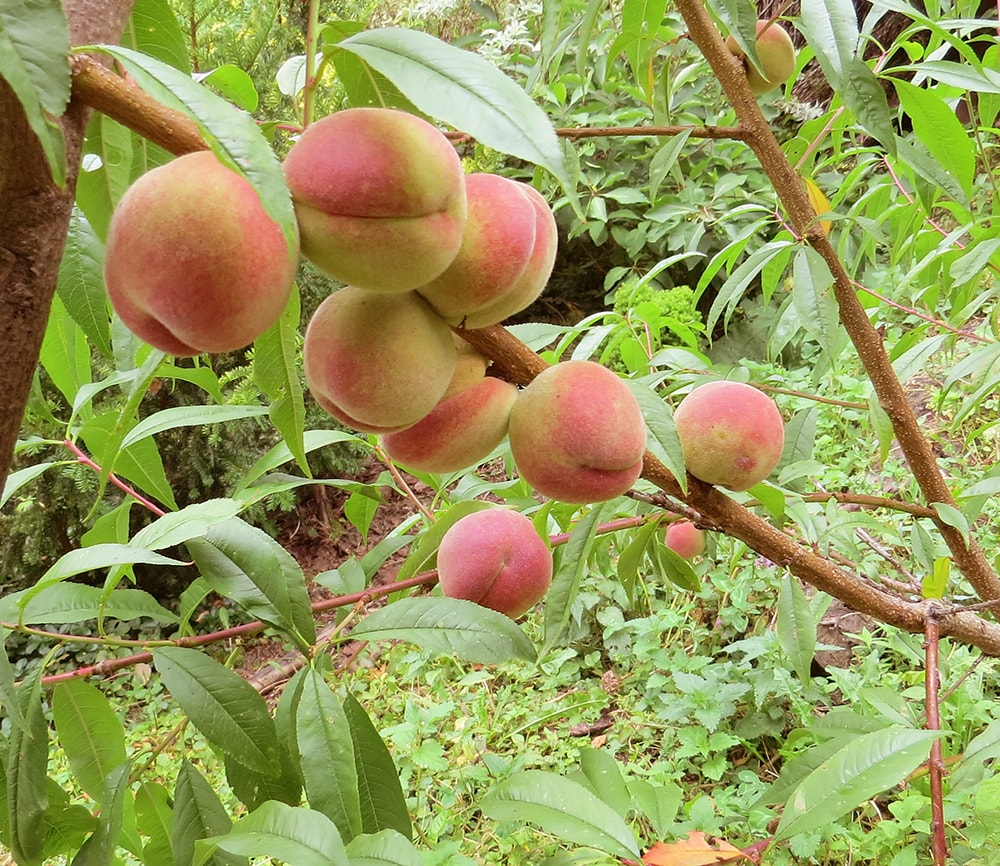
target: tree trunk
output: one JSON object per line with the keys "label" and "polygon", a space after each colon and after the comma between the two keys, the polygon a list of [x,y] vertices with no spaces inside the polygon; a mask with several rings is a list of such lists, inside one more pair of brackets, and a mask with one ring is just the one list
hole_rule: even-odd
{"label": "tree trunk", "polygon": [[[42,150],[12,89],[0,78],[0,272],[0,408],[0,488],[7,477],[31,387],[55,287],[75,193],[83,136],[91,110],[73,101],[60,121],[66,141],[68,166],[65,190],[54,185]],[[71,42],[76,45],[118,41],[132,5],[132,0],[65,0],[64,7],[69,21]]]}

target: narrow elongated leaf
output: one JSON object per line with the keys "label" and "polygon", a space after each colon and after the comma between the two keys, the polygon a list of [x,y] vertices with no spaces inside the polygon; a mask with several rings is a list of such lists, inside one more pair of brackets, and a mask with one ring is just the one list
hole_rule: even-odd
{"label": "narrow elongated leaf", "polygon": [[103,277],[104,247],[80,208],[74,207],[72,212],[62,259],[60,263],[56,290],[70,316],[81,328],[90,342],[108,359],[112,358],[110,323],[107,295]]}
{"label": "narrow elongated leaf", "polygon": [[354,628],[351,636],[367,640],[391,639],[409,641],[430,651],[445,654],[475,663],[496,663],[517,658],[533,661],[537,655],[531,641],[511,619],[502,614],[469,601],[451,598],[419,597],[402,599],[371,613]]}
{"label": "narrow elongated leaf", "polygon": [[487,146],[547,168],[567,189],[571,185],[566,169],[562,147],[546,114],[519,86],[484,58],[444,42],[426,33],[399,28],[385,28],[361,32],[338,43],[334,50],[349,50],[387,77],[421,111],[471,135]]}
{"label": "narrow elongated leaf", "polygon": [[531,770],[518,773],[490,789],[481,803],[481,809],[486,816],[498,821],[528,822],[564,841],[597,849],[615,857],[639,859],[638,844],[632,832],[617,813],[583,786],[557,774]]}
{"label": "narrow elongated leaf", "polygon": [[944,735],[943,731],[929,731],[898,727],[890,727],[853,738],[804,778],[787,801],[775,835],[775,842],[829,825],[873,796],[896,785],[926,759],[930,742]]}
{"label": "narrow elongated leaf", "polygon": [[[342,703],[347,717],[353,742],[363,833],[374,834],[384,830],[400,834],[407,840],[412,839],[412,826],[398,771],[384,742],[371,720],[358,701],[348,691]],[[363,836],[351,841],[355,842],[368,837]]]}
{"label": "narrow elongated leaf", "polygon": [[187,40],[178,22],[178,17],[167,0],[135,0],[123,44],[163,61],[186,73],[191,73],[191,66]]}
{"label": "narrow elongated leaf", "polygon": [[44,843],[43,817],[49,804],[47,768],[48,758],[48,730],[41,699],[41,664],[17,689],[15,696],[23,725],[14,725],[7,743],[6,778],[6,794],[11,852],[18,866],[33,866],[41,862]]}
{"label": "narrow elongated leaf", "polygon": [[897,139],[892,121],[892,116],[885,92],[874,74],[864,61],[855,57],[844,71],[842,88],[838,91],[842,96],[845,104],[865,130],[880,142],[893,157],[897,150]]}
{"label": "narrow elongated leaf", "polygon": [[302,788],[296,765],[290,759],[283,743],[278,742],[281,748],[280,771],[277,775],[267,775],[248,768],[226,755],[224,760],[226,779],[234,794],[249,810],[253,810],[269,800],[274,800],[297,806],[301,803]]}
{"label": "narrow elongated leaf", "polygon": [[53,300],[39,357],[41,364],[68,403],[71,403],[79,390],[90,383],[92,377],[90,351],[84,332],[67,311],[61,297],[57,295]]}
{"label": "narrow elongated leaf", "polygon": [[149,524],[135,534],[130,543],[135,546],[156,550],[179,545],[191,539],[204,536],[213,527],[226,522],[237,516],[240,506],[232,499],[218,498],[192,504],[179,511],[168,513]]}
{"label": "narrow elongated leaf", "polygon": [[811,665],[815,651],[817,636],[817,624],[804,591],[796,578],[788,573],[783,580],[779,595],[777,610],[777,632],[782,650],[792,663],[794,669],[803,684],[811,681]]}
{"label": "narrow elongated leaf", "polygon": [[424,861],[420,854],[407,837],[388,828],[377,833],[360,836],[352,840],[346,847],[351,866],[420,866]]}
{"label": "narrow elongated leaf", "polygon": [[278,628],[305,650],[316,640],[314,620],[302,570],[295,560],[269,535],[239,519],[233,519],[210,528],[203,538],[191,538],[187,545],[203,577],[217,593],[233,600],[253,616]]}
{"label": "narrow elongated leaf", "polygon": [[304,473],[311,476],[306,454],[304,434],[305,418],[304,392],[301,385],[297,364],[298,329],[301,317],[300,300],[298,288],[294,286],[289,301],[277,322],[254,342],[253,369],[254,381],[270,400],[269,415],[272,423],[282,436],[283,441]]}
{"label": "narrow elongated leaf", "polygon": [[249,405],[205,405],[203,406],[181,406],[163,410],[145,418],[137,424],[127,433],[122,442],[122,448],[126,448],[148,437],[168,430],[194,426],[200,426],[265,415],[268,411],[265,407]]}
{"label": "narrow elongated leaf", "polygon": [[803,327],[813,335],[821,346],[830,347],[835,343],[835,331],[839,323],[839,308],[830,291],[833,284],[833,277],[825,261],[812,247],[806,246],[797,250],[793,262],[793,304]]}
{"label": "narrow elongated leaf", "polygon": [[23,0],[16,4],[0,3],[0,74],[18,98],[31,128],[37,136],[46,157],[54,180],[61,187],[66,184],[66,151],[61,129],[53,118],[63,114],[70,97],[70,73],[68,60],[70,41],[67,19],[59,0]]}
{"label": "narrow elongated leaf", "polygon": [[600,799],[613,808],[622,818],[626,817],[632,807],[632,798],[617,760],[610,754],[600,749],[587,747],[580,750],[580,762],[581,768],[589,783]]}
{"label": "narrow elongated leaf", "polygon": [[543,655],[558,643],[565,631],[572,613],[572,608],[578,592],[596,536],[596,532],[604,514],[610,506],[607,502],[594,507],[573,527],[568,543],[559,549],[556,571],[546,599],[544,614],[544,642]]}
{"label": "narrow elongated leaf", "polygon": [[649,433],[647,445],[650,451],[660,459],[673,476],[683,491],[687,492],[687,476],[680,441],[675,428],[671,409],[663,399],[645,384],[627,379],[626,383],[639,402]]}
{"label": "narrow elongated leaf", "polygon": [[174,863],[171,840],[173,821],[173,814],[169,793],[165,787],[158,782],[147,781],[140,784],[135,793],[135,807],[137,830],[148,839],[142,849],[142,858],[145,864]]}
{"label": "narrow elongated leaf", "polygon": [[99,814],[97,827],[78,852],[71,862],[71,866],[113,866],[117,847],[123,830],[124,811],[126,807],[126,799],[131,797],[128,777],[129,763],[124,763],[110,772],[104,783],[105,793],[101,799],[104,806]]}
{"label": "narrow elongated leaf", "polygon": [[289,193],[280,163],[252,117],[234,109],[232,105],[181,71],[148,55],[121,46],[103,45],[97,48],[121,62],[142,88],[170,106],[193,117],[212,151],[252,184],[260,196],[263,207],[275,222],[282,228],[290,248],[297,248],[298,238],[297,225]]}
{"label": "narrow elongated leaf", "polygon": [[52,709],[57,735],[75,777],[81,788],[98,802],[105,805],[106,795],[114,792],[107,789],[107,782],[112,772],[124,764],[126,757],[124,730],[117,715],[102,692],[92,685],[80,679],[74,679],[59,684],[54,690],[52,698]]}
{"label": "narrow elongated leaf", "polygon": [[[174,798],[173,822],[171,836],[175,866],[191,866],[194,860],[196,840],[229,832],[232,823],[216,792],[202,774],[189,761],[183,761],[179,772]],[[216,864],[224,863],[228,866],[246,866],[249,861],[245,858],[216,854],[214,859]]]}
{"label": "narrow elongated leaf", "polygon": [[43,462],[9,474],[6,479],[0,500],[0,508],[2,508],[14,493],[22,487],[28,484],[51,467],[63,464],[54,462]]}
{"label": "narrow elongated leaf", "polygon": [[813,50],[825,74],[835,89],[839,90],[838,86],[857,54],[859,35],[857,13],[852,0],[813,0],[802,5],[799,22],[809,45]]}
{"label": "narrow elongated leaf", "polygon": [[99,587],[67,582],[50,585],[39,593],[32,596],[22,609],[18,607],[27,590],[0,598],[0,621],[19,619],[22,624],[60,624],[78,622],[103,616],[121,620],[148,618],[165,623],[177,623],[177,615],[161,606],[148,592],[132,589],[116,589],[108,593]]}
{"label": "narrow elongated leaf", "polygon": [[311,669],[303,677],[301,694],[296,711],[296,737],[306,794],[310,807],[326,815],[335,823],[342,839],[349,841],[363,832],[360,800],[353,742],[348,719],[340,702],[318,671]]}
{"label": "narrow elongated leaf", "polygon": [[154,662],[171,694],[205,738],[219,750],[258,772],[275,775],[280,771],[276,732],[264,699],[239,675],[199,651],[180,647],[164,647],[153,651]]}
{"label": "narrow elongated leaf", "polygon": [[350,866],[347,854],[335,824],[327,817],[315,811],[272,801],[265,804],[236,823],[227,834],[209,838],[204,844],[215,845],[234,854],[272,857],[291,866]]}

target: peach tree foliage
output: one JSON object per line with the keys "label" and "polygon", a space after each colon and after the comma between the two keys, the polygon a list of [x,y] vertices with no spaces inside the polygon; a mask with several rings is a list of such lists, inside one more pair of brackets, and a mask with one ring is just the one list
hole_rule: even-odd
{"label": "peach tree foliage", "polygon": [[[368,586],[392,551],[410,549],[395,589],[424,582],[447,529],[483,506],[474,494],[489,488],[558,542],[555,574],[542,611],[538,646],[509,618],[468,601],[430,596],[397,599],[352,623],[352,638],[406,640],[477,663],[542,657],[567,642],[580,589],[611,534],[634,568],[653,566],[681,590],[698,591],[705,573],[668,551],[659,530],[675,514],[742,544],[892,628],[953,638],[997,654],[1000,636],[983,608],[1000,594],[1000,582],[976,540],[996,486],[992,467],[965,488],[952,491],[901,386],[942,350],[956,358],[938,392],[972,442],[985,434],[996,351],[988,304],[993,255],[991,177],[976,173],[982,143],[956,120],[951,103],[977,92],[978,120],[989,126],[999,106],[992,68],[971,51],[960,15],[946,27],[913,12],[914,28],[933,32],[928,54],[914,61],[924,87],[884,73],[914,132],[899,134],[848,4],[835,0],[806,4],[798,25],[839,97],[822,116],[804,123],[782,151],[717,29],[720,24],[752,59],[757,16],[748,2],[713,3],[713,20],[696,0],[682,0],[667,14],[666,3],[624,3],[609,56],[625,55],[638,93],[670,120],[673,78],[651,81],[645,70],[703,63],[682,32],[700,49],[733,104],[726,126],[760,159],[781,199],[778,215],[760,220],[712,257],[701,276],[710,333],[760,305],[773,358],[792,346],[814,366],[812,390],[780,395],[789,443],[772,478],[733,496],[686,476],[670,408],[705,375],[746,379],[753,363],[715,363],[703,343],[649,355],[628,384],[645,414],[650,444],[635,497],[579,508],[552,500],[541,504],[523,480],[490,488],[467,473],[421,476],[438,493],[433,520],[410,521],[339,575],[346,599]],[[298,360],[298,299],[254,345],[252,375],[259,399],[227,404],[210,363],[180,364],[124,333],[107,313],[100,265],[110,209],[133,179],[173,154],[208,148],[250,180],[271,217],[290,234],[295,219],[273,145],[251,118],[176,67],[176,24],[163,5],[147,0],[123,44],[95,49],[121,64],[143,96],[118,92],[91,59],[73,58],[77,96],[101,110],[91,122],[89,171],[80,182],[40,365],[59,393],[67,461],[90,461],[102,498],[119,482],[157,518],[133,533],[125,509],[100,522],[29,589],[0,599],[0,619],[15,630],[147,617],[178,639],[148,648],[155,671],[195,727],[221,756],[232,791],[248,812],[235,820],[194,763],[178,764],[171,788],[145,778],[127,750],[121,721],[103,693],[80,678],[43,682],[44,664],[29,668],[18,683],[11,663],[0,656],[0,697],[7,721],[0,838],[20,865],[71,854],[75,863],[112,863],[119,848],[146,863],[242,862],[261,853],[289,863],[420,863],[403,794],[376,725],[348,690],[332,685],[322,646],[344,634],[318,635],[302,570],[271,536],[240,518],[250,506],[281,492],[327,483],[351,493],[349,517],[366,532],[382,486],[407,491],[399,474],[368,484],[311,477],[309,455],[338,442],[371,449],[373,440],[340,430],[308,428]],[[481,59],[416,31],[358,28],[331,21],[308,47],[306,61],[335,66],[353,104],[379,98],[437,119],[512,159],[536,165],[561,185],[563,224],[584,232],[583,212],[601,222],[597,195],[535,101]],[[816,748],[787,764],[768,801],[784,804],[776,841],[806,835],[909,776],[943,735],[931,722],[938,698],[929,691],[926,727],[887,716],[866,730],[815,730]],[[634,861],[657,840],[637,836],[634,817],[652,805],[605,754],[586,752],[581,766],[586,784],[539,770],[512,775],[488,792],[481,807],[492,820],[532,820],[567,843]],[[847,353],[855,352],[870,385],[864,399],[839,401],[884,461],[895,438],[914,476],[899,493],[818,490],[810,483],[819,413]],[[166,431],[266,416],[282,437],[224,497],[177,508],[155,440]],[[64,48],[40,25],[1,13],[0,73],[14,91],[57,184],[74,175],[52,121],[64,110],[69,81]],[[211,591],[246,611],[248,630],[271,628],[300,654],[300,665],[273,710],[250,684],[201,650],[193,613]],[[612,331],[581,328],[491,328],[466,335],[512,381],[525,387],[546,362],[599,356]],[[542,6],[543,92],[560,110],[561,64],[582,65],[555,47],[571,32],[584,46],[604,9],[592,1],[578,23],[573,3]],[[790,666],[805,685],[815,647],[816,609],[790,578],[778,601],[778,631]],[[168,609],[128,583],[134,565],[197,570],[177,609]],[[149,413],[144,399],[152,384],[191,380],[205,391],[204,405]],[[701,133],[689,125],[658,141],[662,186]],[[41,462],[9,474],[2,499],[12,502],[56,466]],[[47,779],[49,753],[58,741],[84,800]],[[986,739],[968,752],[965,779],[980,780],[996,748]],[[814,201],[818,181],[830,192],[833,229],[827,236]],[[58,18],[58,5],[37,0],[47,27]],[[644,195],[616,194],[637,210],[656,195]],[[106,576],[95,586],[70,580],[95,571]],[[857,526],[877,542],[865,548],[852,534]],[[947,45],[958,59],[939,60],[932,50]],[[702,257],[696,237],[682,255]]]}

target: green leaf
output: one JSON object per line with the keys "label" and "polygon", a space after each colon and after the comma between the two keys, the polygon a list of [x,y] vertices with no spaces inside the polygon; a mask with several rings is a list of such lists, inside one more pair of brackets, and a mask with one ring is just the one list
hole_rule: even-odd
{"label": "green leaf", "polygon": [[602,801],[614,809],[622,818],[626,818],[632,807],[632,798],[618,762],[613,756],[602,750],[588,747],[580,750],[580,760],[581,768],[590,786]]}
{"label": "green leaf", "polygon": [[[369,717],[359,702],[348,692],[344,697],[343,708],[348,720],[354,751],[354,760],[357,773],[363,833],[374,834],[383,831],[394,831],[408,840],[412,837],[412,827],[409,813],[396,766],[383,740]],[[368,837],[359,835],[352,843]]]}
{"label": "green leaf", "polygon": [[792,665],[801,682],[805,684],[811,682],[811,665],[815,652],[817,637],[817,624],[808,599],[797,579],[787,573],[782,581],[777,608],[777,630],[780,646]]}
{"label": "green leaf", "polygon": [[876,434],[879,446],[879,456],[880,462],[884,462],[888,455],[895,437],[895,433],[891,419],[879,401],[877,395],[873,394],[869,400],[869,420]]}
{"label": "green leaf", "polygon": [[352,631],[352,637],[367,640],[391,639],[409,641],[427,650],[475,663],[498,663],[516,658],[533,661],[537,655],[531,641],[511,619],[500,613],[466,600],[434,597],[418,597],[398,600],[366,616]]}
{"label": "green leaf", "polygon": [[407,837],[390,828],[379,832],[356,837],[345,847],[350,861],[350,866],[421,866],[424,861],[420,854]]}
{"label": "green leaf", "polygon": [[88,125],[83,145],[84,153],[77,181],[76,204],[85,215],[96,236],[103,242],[106,238],[111,215],[114,207],[127,189],[132,180],[132,165],[135,157],[133,135],[132,131],[98,111],[94,112]]}
{"label": "green leaf", "polygon": [[69,64],[70,40],[67,19],[59,0],[22,0],[22,2],[0,4],[0,75],[18,98],[30,126],[37,137],[48,162],[53,179],[60,188],[66,185],[66,150],[61,128],[52,118],[64,114],[70,95],[70,73]]}
{"label": "green leaf", "polygon": [[195,80],[212,87],[224,97],[241,109],[248,112],[255,112],[259,104],[259,96],[253,81],[245,71],[232,64],[224,64],[208,72],[198,73],[194,76]]}
{"label": "green leaf", "polygon": [[296,735],[306,795],[311,808],[326,815],[335,823],[342,839],[349,841],[363,832],[354,747],[348,719],[340,702],[317,670],[311,669],[305,673],[296,712]]}
{"label": "green leaf", "polygon": [[972,197],[977,156],[975,143],[955,113],[954,109],[935,91],[919,87],[901,79],[893,79],[893,83],[904,110],[911,119],[913,132],[930,153],[960,185],[966,198]]}
{"label": "green leaf", "polygon": [[135,806],[137,830],[148,839],[142,849],[142,859],[145,864],[165,863],[169,864],[174,862],[171,840],[173,823],[173,813],[169,793],[163,785],[154,781],[143,781],[137,788],[135,794]]}
{"label": "green leaf", "polygon": [[[180,769],[174,796],[173,822],[171,837],[175,866],[189,866],[193,863],[196,840],[228,832],[232,823],[222,803],[209,782],[191,763],[185,760]],[[247,866],[249,861],[245,858],[233,858],[216,855],[215,862],[218,866]]]}
{"label": "green leaf", "polygon": [[72,403],[81,387],[92,381],[90,349],[83,331],[67,311],[61,298],[58,294],[53,299],[40,353],[39,359],[46,372],[68,403]]}
{"label": "green leaf", "polygon": [[103,807],[100,813],[97,827],[72,860],[71,866],[112,866],[115,862],[115,855],[123,829],[124,813],[127,798],[132,797],[129,785],[129,763],[123,763],[110,772],[104,783],[106,794],[102,797]]}
{"label": "green leaf", "polygon": [[632,380],[625,380],[638,402],[647,425],[649,450],[664,464],[683,491],[687,492],[687,474],[679,438],[675,428],[671,408],[658,394],[645,384]]}
{"label": "green leaf", "polygon": [[898,139],[895,134],[892,118],[885,91],[869,67],[861,59],[855,58],[848,65],[841,80],[842,84],[838,91],[842,97],[846,106],[866,131],[879,141],[892,156],[896,156]]}
{"label": "green leaf", "polygon": [[276,775],[280,770],[276,732],[264,699],[240,676],[199,651],[180,647],[162,647],[153,651],[154,663],[164,682],[174,698],[209,743],[241,763],[262,773]]}
{"label": "green leaf", "polygon": [[65,464],[53,462],[43,462],[25,468],[9,474],[6,479],[0,501],[0,508],[21,488],[25,486],[45,472],[48,468]]}
{"label": "green leaf", "polygon": [[615,857],[636,860],[640,858],[635,837],[619,815],[582,785],[553,773],[531,770],[519,772],[490,789],[480,806],[486,816],[498,821],[529,822],[562,841],[594,848]]}
{"label": "green leaf", "polygon": [[937,557],[934,562],[933,571],[922,579],[922,597],[939,599],[944,597],[949,583],[951,564],[951,559],[944,557]]}
{"label": "green leaf", "polygon": [[[331,51],[330,53],[338,78],[344,89],[351,106],[392,108],[418,114],[420,113],[410,100],[406,98],[392,81],[371,66],[359,56],[345,51]],[[334,21],[324,27],[321,34],[326,50],[347,38],[365,30],[364,23],[353,21]],[[304,77],[304,62],[298,77]]]}
{"label": "green leaf", "polygon": [[79,679],[62,682],[54,689],[52,699],[52,713],[60,743],[76,779],[82,789],[102,805],[107,804],[107,796],[113,793],[106,788],[107,780],[112,772],[126,761],[124,731],[121,721],[103,693],[91,684]]}
{"label": "green leaf", "polygon": [[132,545],[154,550],[177,546],[191,539],[205,536],[211,529],[236,517],[239,511],[239,504],[230,499],[218,498],[192,504],[179,511],[171,512],[160,517],[136,533],[131,540]]}
{"label": "green leaf", "polygon": [[250,810],[255,809],[268,800],[274,800],[293,805],[299,805],[301,801],[302,787],[296,764],[291,760],[284,743],[279,740],[281,771],[276,775],[269,775],[261,773],[244,766],[229,756],[224,757],[226,780],[237,799]]}
{"label": "green leaf", "polygon": [[[275,445],[248,470],[237,486],[234,495],[239,495],[265,474],[295,458],[286,440]],[[356,434],[337,430],[310,430],[303,433],[304,454],[329,445],[346,442],[358,445],[365,445],[367,441]]]}
{"label": "green leaf", "polygon": [[284,181],[283,171],[271,147],[250,115],[235,110],[231,104],[196,82],[188,75],[150,56],[120,46],[102,45],[96,49],[112,56],[124,66],[142,88],[164,103],[191,116],[214,153],[253,185],[260,196],[264,209],[282,229],[290,249],[297,249],[298,239],[297,225],[289,191]]}
{"label": "green leaf", "polygon": [[813,0],[802,5],[799,23],[809,45],[813,50],[824,73],[835,89],[839,91],[838,85],[847,73],[857,54],[859,40],[858,15],[852,0]]}
{"label": "green leaf", "polygon": [[795,835],[829,826],[850,811],[879,793],[895,786],[926,759],[930,742],[939,738],[946,732],[918,730],[893,726],[853,738],[806,776],[791,795],[786,804],[774,838],[775,843]]}
{"label": "green leaf", "polygon": [[954,506],[946,503],[938,502],[932,502],[931,505],[934,509],[940,521],[946,525],[958,530],[961,534],[964,540],[968,545],[970,536],[970,527],[964,514]]}
{"label": "green leaf", "polygon": [[236,823],[227,834],[209,838],[201,845],[215,845],[235,854],[272,857],[292,866],[350,866],[346,851],[335,824],[329,818],[313,810],[272,801],[266,803]]}
{"label": "green leaf", "polygon": [[71,215],[66,242],[60,265],[56,290],[66,310],[87,336],[88,340],[108,359],[112,358],[109,308],[103,276],[104,248],[81,209],[74,207]]}
{"label": "green leaf", "polygon": [[308,649],[316,640],[314,619],[302,569],[295,560],[277,541],[261,530],[235,518],[210,528],[203,538],[191,538],[186,544],[203,577],[217,593],[236,602],[251,615],[279,629],[303,649]]}
{"label": "green leaf", "polygon": [[797,250],[793,262],[793,288],[792,293],[793,305],[804,328],[815,338],[819,345],[828,348],[835,344],[835,332],[839,325],[839,307],[830,290],[833,284],[833,277],[825,261],[811,246],[803,246]]}
{"label": "green leaf", "polygon": [[16,697],[19,714],[25,724],[13,726],[7,743],[6,778],[6,794],[11,852],[18,866],[34,866],[40,864],[45,841],[44,816],[49,804],[47,771],[48,757],[48,730],[41,698],[41,680],[42,666],[38,665],[16,690]]}
{"label": "green leaf", "polygon": [[689,592],[700,592],[703,584],[690,563],[665,544],[665,537],[656,537],[651,546],[650,551],[653,559],[660,573],[676,586]]}
{"label": "green leaf", "polygon": [[572,529],[568,542],[559,549],[556,568],[552,583],[546,597],[544,612],[544,644],[541,654],[545,655],[562,637],[568,625],[583,576],[586,571],[588,558],[595,542],[597,530],[605,513],[612,507],[612,503],[602,503],[592,508]]}
{"label": "green leaf", "polygon": [[662,531],[660,522],[651,521],[646,523],[637,530],[620,554],[617,563],[617,573],[618,579],[626,589],[630,598],[633,597],[633,587],[638,575],[645,556],[651,545],[653,537],[657,532]]}
{"label": "green leaf", "polygon": [[419,110],[471,135],[484,145],[541,166],[549,171],[568,189],[572,186],[566,170],[563,149],[545,112],[515,83],[484,58],[444,42],[426,33],[398,28],[386,28],[362,32],[340,42],[334,49],[350,51],[391,80]]}
{"label": "green leaf", "polygon": [[920,178],[926,181],[934,190],[942,192],[960,204],[966,205],[967,201],[964,190],[947,169],[943,166],[921,146],[908,139],[896,137],[895,155],[903,162]]}
{"label": "green leaf", "polygon": [[191,68],[187,39],[168,0],[135,0],[130,18],[122,43],[171,65],[184,73],[190,74]]}
{"label": "green leaf", "polygon": [[249,405],[203,405],[199,406],[179,406],[157,412],[145,418],[133,427],[125,436],[121,447],[126,448],[146,438],[168,430],[222,423],[243,418],[258,417],[268,413],[265,407]]}
{"label": "green leaf", "polygon": [[304,439],[305,413],[304,395],[297,363],[299,342],[298,331],[301,315],[299,290],[296,285],[281,316],[271,328],[255,340],[253,356],[253,380],[270,401],[269,413],[271,422],[281,435],[288,450],[306,475],[311,475]]}

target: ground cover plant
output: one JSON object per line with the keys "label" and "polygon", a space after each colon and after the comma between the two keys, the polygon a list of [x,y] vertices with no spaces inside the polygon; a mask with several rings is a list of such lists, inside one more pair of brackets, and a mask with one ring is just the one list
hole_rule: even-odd
{"label": "ground cover plant", "polygon": [[[271,83],[233,65],[191,74],[204,10],[185,8],[191,45],[166,2],[31,2],[0,14],[0,180],[6,288],[0,307],[0,461],[4,507],[27,509],[50,477],[74,471],[88,507],[39,575],[11,574],[0,608],[6,651],[0,655],[0,840],[14,862],[389,864],[495,862],[985,864],[997,856],[999,726],[993,702],[997,628],[994,269],[996,52],[984,3],[943,1],[921,11],[886,0],[861,13],[843,0],[791,5],[776,22],[748,1],[588,2],[355,9],[356,20],[307,3],[300,36],[246,39],[247,67],[288,48]],[[337,566],[310,576],[276,537],[273,504],[328,488],[361,541]],[[187,502],[167,474],[189,461],[184,432],[247,423],[263,424],[222,492]],[[533,318],[577,276],[596,275],[602,310],[553,323]],[[833,89],[829,104],[803,107],[788,99],[795,75],[822,74]],[[376,474],[332,478],[322,455],[343,447],[366,457]],[[253,666],[244,639],[265,634],[286,652],[274,665]],[[161,408],[158,394],[192,387],[199,399]],[[886,15],[898,16],[893,45],[872,36]],[[392,502],[405,503],[388,526],[373,530]],[[463,299],[455,284],[469,281],[485,294]],[[504,207],[477,205],[479,184]]]}

